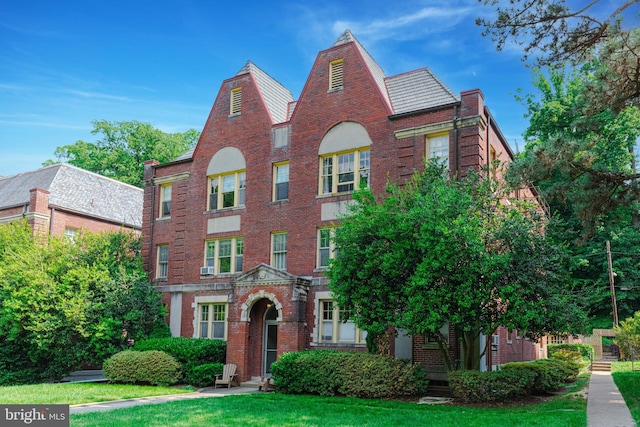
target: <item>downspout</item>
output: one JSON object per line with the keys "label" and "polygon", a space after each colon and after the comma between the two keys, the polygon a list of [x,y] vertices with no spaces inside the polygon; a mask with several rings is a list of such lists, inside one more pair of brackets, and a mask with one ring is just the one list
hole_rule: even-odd
{"label": "downspout", "polygon": [[458,117],[458,106],[457,103],[454,107],[453,125],[454,139],[454,157],[453,155],[454,163],[453,168],[459,180],[460,174],[458,170],[458,154],[459,150],[458,146],[459,140],[459,134],[457,125]]}
{"label": "downspout", "polygon": [[52,207],[51,210],[50,220],[49,229],[49,236],[52,236],[53,234],[53,226],[54,220],[55,208]]}
{"label": "downspout", "polygon": [[491,150],[490,143],[490,136],[491,120],[491,116],[489,113],[487,116],[487,131],[486,152],[486,163],[489,169],[489,179],[491,179],[491,175],[490,170],[491,166],[490,151]]}
{"label": "downspout", "polygon": [[151,166],[153,169],[151,180],[151,200],[150,213],[149,242],[149,246],[148,255],[149,253],[148,262],[148,270],[150,277],[152,271],[153,261],[153,257],[154,249],[153,251],[154,231],[154,225],[155,203],[155,198],[156,186],[154,181],[155,177],[155,166]]}

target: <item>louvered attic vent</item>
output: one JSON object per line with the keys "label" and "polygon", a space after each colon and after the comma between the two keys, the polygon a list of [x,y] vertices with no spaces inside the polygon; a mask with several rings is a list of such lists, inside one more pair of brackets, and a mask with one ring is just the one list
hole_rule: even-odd
{"label": "louvered attic vent", "polygon": [[335,90],[343,88],[343,59],[338,60],[332,61],[330,62],[329,85],[329,90]]}
{"label": "louvered attic vent", "polygon": [[230,108],[230,115],[234,115],[239,114],[241,113],[242,95],[242,88],[234,88],[236,89],[232,89],[231,93]]}

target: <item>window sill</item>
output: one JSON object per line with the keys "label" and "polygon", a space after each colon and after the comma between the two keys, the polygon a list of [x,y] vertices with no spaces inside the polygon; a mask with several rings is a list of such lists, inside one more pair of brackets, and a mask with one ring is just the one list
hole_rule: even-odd
{"label": "window sill", "polygon": [[288,199],[275,200],[270,202],[271,205],[276,205],[287,204],[289,203],[289,199],[287,198]]}
{"label": "window sill", "polygon": [[245,209],[246,205],[242,205],[244,206],[230,207],[212,210],[206,210],[202,213],[206,215],[212,214],[228,212]]}
{"label": "window sill", "polygon": [[239,274],[241,274],[241,272],[236,272],[238,273],[226,273],[214,274],[200,275],[200,279],[202,280],[220,278],[228,278],[233,277]]}
{"label": "window sill", "polygon": [[326,272],[329,268],[330,267],[318,267],[320,268],[316,268],[312,271],[315,273],[322,273]]}
{"label": "window sill", "polygon": [[152,281],[156,283],[162,282],[160,283],[166,283],[168,281],[166,277],[161,277],[163,278],[156,278]]}
{"label": "window sill", "polygon": [[347,347],[360,348],[364,348],[366,347],[366,343],[356,343],[350,342],[338,343],[316,342],[312,342],[309,346],[320,348],[330,348]]}
{"label": "window sill", "polygon": [[330,93],[342,91],[345,88],[342,86],[334,88],[328,90],[327,93]]}
{"label": "window sill", "polygon": [[164,216],[162,217],[158,217],[157,216],[156,221],[167,221],[171,219],[171,216]]}

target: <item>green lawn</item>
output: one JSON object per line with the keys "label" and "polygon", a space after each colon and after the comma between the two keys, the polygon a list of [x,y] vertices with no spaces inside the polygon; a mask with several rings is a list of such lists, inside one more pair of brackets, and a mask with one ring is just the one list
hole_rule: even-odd
{"label": "green lawn", "polygon": [[563,396],[542,404],[513,408],[490,409],[455,406],[433,406],[391,401],[348,398],[328,398],[313,396],[297,396],[272,393],[255,393],[250,394],[179,401],[156,405],[147,405],[110,411],[71,415],[71,426],[201,426],[205,425],[232,426],[423,426],[586,426],[586,403],[584,399]]}
{"label": "green lawn", "polygon": [[638,425],[640,425],[640,362],[636,362],[634,365],[635,371],[631,372],[632,362],[617,362],[612,365],[612,373],[614,381],[623,396],[632,416]]}
{"label": "green lawn", "polygon": [[5,404],[76,404],[94,402],[101,402],[113,400],[183,393],[193,391],[178,388],[147,386],[95,383],[58,383],[54,384],[39,384],[19,386],[0,386],[0,403]]}

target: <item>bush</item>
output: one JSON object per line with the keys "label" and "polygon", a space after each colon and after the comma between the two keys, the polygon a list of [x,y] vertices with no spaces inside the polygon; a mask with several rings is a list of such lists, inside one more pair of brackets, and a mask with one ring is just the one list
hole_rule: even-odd
{"label": "bush", "polygon": [[581,356],[584,361],[590,361],[592,357],[594,351],[592,346],[588,344],[548,344],[548,358],[554,358],[555,353],[563,351],[579,352]]}
{"label": "bush", "polygon": [[424,372],[419,366],[410,364],[392,357],[361,352],[343,352],[327,350],[314,350],[283,354],[278,361],[273,363],[271,372],[278,391],[289,394],[317,394],[325,396],[342,395],[356,397],[376,398],[418,394],[426,390],[427,382]]}
{"label": "bush", "polygon": [[576,378],[579,372],[579,367],[576,363],[559,360],[549,359],[542,359],[530,362],[513,362],[505,364],[501,368],[502,371],[511,371],[519,373],[530,372],[534,373],[534,380],[530,392],[534,394],[544,394],[559,389],[563,382]]}
{"label": "bush", "polygon": [[210,386],[214,384],[216,375],[222,375],[224,364],[220,363],[214,363],[212,364],[205,364],[192,367],[186,371],[186,379],[188,384],[200,388]]}
{"label": "bush", "polygon": [[530,370],[514,370],[506,370],[482,372],[478,371],[458,371],[450,372],[448,376],[450,386],[453,396],[466,402],[503,402],[519,398],[528,394],[532,387],[536,375]]}
{"label": "bush", "polygon": [[161,351],[145,351],[143,352],[128,350],[115,354],[104,362],[103,367],[104,376],[114,383],[126,383],[160,385],[166,386],[175,384],[182,378],[182,369],[180,364],[170,355]]}
{"label": "bush", "polygon": [[139,351],[147,351],[152,350],[163,351],[173,356],[177,361],[185,366],[188,370],[193,367],[205,364],[225,363],[226,359],[226,341],[203,338],[170,337],[168,338],[158,338],[141,340],[136,342],[132,350]]}

